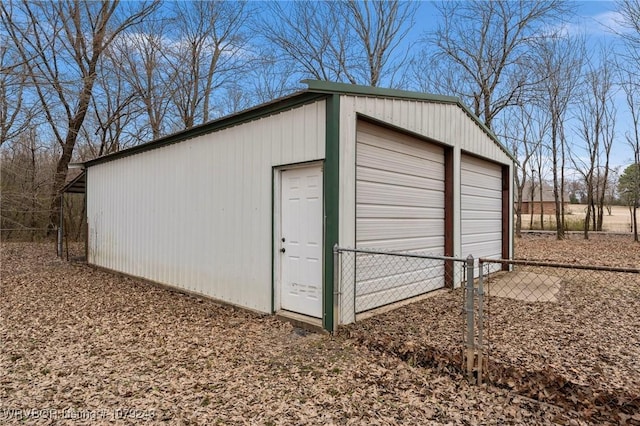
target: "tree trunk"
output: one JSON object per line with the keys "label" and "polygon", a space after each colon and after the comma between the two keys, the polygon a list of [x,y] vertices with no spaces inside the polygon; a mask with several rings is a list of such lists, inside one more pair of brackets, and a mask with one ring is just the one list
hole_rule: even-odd
{"label": "tree trunk", "polygon": [[587,206],[586,213],[583,226],[584,234],[584,239],[587,240],[589,239],[589,224],[591,217],[591,210],[590,206],[591,198],[591,190],[588,186],[587,191],[587,201],[588,205]]}
{"label": "tree trunk", "polygon": [[523,186],[518,185],[517,189],[518,195],[518,200],[516,204],[516,214],[515,233],[516,237],[520,238],[522,237],[521,233],[522,223],[522,202]]}
{"label": "tree trunk", "polygon": [[556,236],[558,240],[564,239],[564,230],[562,226],[560,199],[560,193],[559,195],[560,188],[558,176],[558,148],[557,144],[558,138],[558,131],[557,127],[559,124],[557,118],[554,118],[554,123],[552,123],[552,132],[551,139],[552,137],[553,177],[553,190],[555,205],[556,231]]}

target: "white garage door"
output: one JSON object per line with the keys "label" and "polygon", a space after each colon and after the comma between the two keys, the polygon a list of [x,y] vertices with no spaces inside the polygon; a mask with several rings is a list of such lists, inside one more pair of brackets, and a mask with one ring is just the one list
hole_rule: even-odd
{"label": "white garage door", "polygon": [[[357,133],[356,173],[356,243],[358,248],[426,253],[443,256],[444,252],[444,152],[442,148],[419,139],[368,123],[359,121]],[[444,286],[444,267],[441,261],[419,261],[396,257],[359,254],[356,261],[356,313],[419,295]]]}
{"label": "white garage door", "polygon": [[[463,154],[461,166],[461,208],[462,230],[462,255],[466,258],[470,253],[476,259],[481,257],[502,258],[502,169],[501,165]],[[492,265],[493,269],[500,269],[500,265]]]}

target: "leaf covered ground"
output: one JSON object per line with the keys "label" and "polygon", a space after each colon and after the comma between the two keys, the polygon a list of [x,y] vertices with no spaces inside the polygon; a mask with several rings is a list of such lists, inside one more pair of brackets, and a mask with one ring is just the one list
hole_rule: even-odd
{"label": "leaf covered ground", "polygon": [[[533,302],[504,297],[488,297],[488,320],[485,326],[485,342],[488,349],[490,379],[494,383],[524,395],[578,412],[595,423],[640,424],[640,279],[640,275],[632,274],[525,267],[543,281],[552,277],[561,281],[556,303]],[[343,332],[365,346],[394,354],[409,361],[446,371],[462,366],[463,329],[462,292],[457,289],[348,326]],[[640,246],[627,236],[594,235],[588,242],[573,234],[570,240],[557,241],[553,235],[542,234],[527,236],[516,241],[516,257],[551,262],[631,268],[640,268]],[[491,279],[484,289],[491,291]],[[540,284],[532,281],[531,289]],[[522,282],[514,288],[523,289]]]}
{"label": "leaf covered ground", "polygon": [[[469,386],[454,370],[448,375],[417,366],[419,359],[396,355],[382,347],[367,346],[343,333],[337,337],[304,332],[271,316],[264,316],[184,295],[141,281],[95,270],[85,265],[65,262],[54,258],[52,244],[3,243],[0,288],[0,424],[135,424],[146,421],[155,424],[387,424],[583,424],[589,422],[575,412],[536,401],[499,388]],[[418,342],[406,339],[400,346],[406,356]],[[428,328],[428,322],[412,324],[416,330]],[[412,317],[395,326],[410,325]],[[444,354],[433,353],[434,360]]]}

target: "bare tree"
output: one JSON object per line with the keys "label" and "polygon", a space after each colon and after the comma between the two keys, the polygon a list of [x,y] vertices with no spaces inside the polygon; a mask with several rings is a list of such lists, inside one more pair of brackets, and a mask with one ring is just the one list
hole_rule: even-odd
{"label": "bare tree", "polygon": [[[514,173],[515,187],[516,192],[515,197],[516,201],[515,206],[516,220],[515,231],[516,237],[521,237],[522,221],[522,209],[524,197],[532,197],[535,184],[534,172],[531,162],[535,154],[539,149],[547,129],[548,118],[541,114],[539,109],[531,104],[511,108],[505,112],[497,122],[498,134],[507,141],[511,151],[517,158],[519,163]],[[525,194],[525,188],[530,187],[529,194]]]}
{"label": "bare tree", "polygon": [[605,193],[605,207],[608,216],[612,216],[612,208],[615,203],[616,205],[616,195],[620,174],[621,166],[611,167]]}
{"label": "bare tree", "polygon": [[584,54],[584,43],[582,39],[563,37],[559,35],[549,37],[536,44],[536,59],[533,65],[535,71],[542,79],[537,92],[537,104],[549,114],[550,129],[549,144],[551,159],[551,169],[553,177],[553,191],[555,203],[556,235],[558,239],[564,239],[564,179],[566,156],[565,118],[569,105],[574,101],[573,97],[579,82]]}
{"label": "bare tree", "polygon": [[400,45],[404,39],[413,23],[416,11],[416,5],[409,2],[391,1],[351,1],[336,2],[338,9],[338,15],[348,23],[357,42],[353,52],[361,53],[354,55],[351,65],[345,72],[351,82],[360,82],[372,86],[379,86],[383,77],[387,79],[390,86],[400,78],[397,74],[403,67],[407,59],[408,48],[401,56],[394,59],[392,55],[400,50]]}
{"label": "bare tree", "polygon": [[[546,169],[545,167],[548,156],[547,153],[549,148],[543,142],[537,146],[537,149],[533,150],[532,160],[533,171],[531,188],[529,196],[530,196],[531,205],[533,206],[536,195],[538,196],[540,209],[539,211],[540,219],[540,226],[543,231],[544,229],[544,202],[543,195]],[[530,217],[530,223],[529,228],[533,228],[534,218],[534,210],[532,207]]]}
{"label": "bare tree", "polygon": [[547,26],[557,23],[570,12],[570,3],[558,0],[529,2],[524,0],[514,1],[499,1],[459,2],[441,2],[436,6],[441,16],[441,22],[436,30],[425,39],[427,46],[417,66],[417,79],[430,79],[426,85],[438,91],[455,94],[471,105],[473,111],[490,128],[497,115],[505,108],[521,103],[526,89],[536,82],[538,75],[522,72],[530,60],[530,50],[534,42],[546,37]]}
{"label": "bare tree", "polygon": [[296,65],[298,73],[320,80],[339,81],[376,86],[384,81],[386,85],[395,86],[401,80],[407,58],[408,49],[402,49],[401,44],[411,27],[417,8],[417,3],[394,0],[372,1],[343,0],[334,2],[324,1],[304,1],[288,3],[269,3],[270,14],[258,23],[259,30],[264,36],[268,43],[278,50],[281,59]]}
{"label": "bare tree", "polygon": [[4,145],[0,154],[2,165],[0,169],[0,188],[2,195],[0,199],[0,226],[2,230],[2,237],[7,239],[15,237],[22,239],[28,238],[34,240],[45,235],[45,229],[49,219],[50,183],[53,177],[55,168],[55,153],[44,143],[39,138],[36,128],[32,127],[16,136],[11,144]]}
{"label": "bare tree", "polygon": [[[623,0],[618,3],[618,10],[621,16],[620,24],[627,30],[618,34],[623,38],[626,49],[624,55],[626,60],[623,64],[619,63],[618,68],[620,75],[621,86],[624,91],[631,118],[632,128],[625,135],[626,140],[633,152],[633,163],[637,166],[625,169],[627,176],[632,182],[626,184],[636,189],[640,186],[637,179],[640,175],[637,171],[640,164],[640,39],[640,0]],[[632,224],[635,242],[639,242],[638,229],[638,204],[637,197],[629,205],[631,210]],[[633,169],[637,172],[632,173]]]}
{"label": "bare tree", "polygon": [[573,149],[571,160],[575,168],[581,175],[585,183],[587,202],[587,209],[584,227],[584,238],[588,239],[590,225],[594,231],[602,231],[604,206],[608,183],[610,155],[614,140],[615,120],[615,107],[613,99],[614,89],[613,73],[609,65],[611,61],[605,48],[601,53],[601,64],[597,66],[591,66],[583,80],[584,91],[578,109],[578,118],[583,144]]}
{"label": "bare tree", "polygon": [[[622,31],[616,31],[618,35],[623,39],[626,49],[625,55],[631,64],[640,64],[640,0],[620,0],[617,2],[620,18],[617,22],[625,29]],[[636,80],[640,78],[639,69],[636,65],[632,70]]]}
{"label": "bare tree", "polygon": [[114,41],[112,48],[113,54],[123,59],[120,66],[116,68],[117,72],[133,89],[136,95],[136,101],[142,104],[146,119],[146,125],[142,126],[140,140],[151,139],[156,139],[166,134],[169,124],[167,116],[171,100],[171,84],[174,74],[168,60],[165,55],[168,49],[165,33],[168,26],[167,18],[148,19],[140,24],[137,32],[126,33]]}
{"label": "bare tree", "polygon": [[292,78],[296,72],[295,65],[289,61],[279,61],[275,52],[262,50],[257,56],[259,57],[254,61],[248,76],[248,81],[246,86],[251,88],[250,90],[256,103],[264,103],[278,98],[295,91],[298,82]]}
{"label": "bare tree", "polygon": [[37,107],[26,95],[28,91],[28,73],[24,62],[17,50],[13,48],[9,38],[4,34],[0,34],[0,146],[15,138],[34,124],[34,120],[37,113]]}
{"label": "bare tree", "polygon": [[85,124],[81,129],[80,135],[82,140],[87,146],[90,159],[116,152],[123,148],[134,144],[140,140],[140,126],[135,124],[143,114],[143,106],[138,102],[137,92],[124,77],[122,65],[126,60],[125,56],[120,50],[109,47],[101,58],[101,63],[97,70],[97,76],[94,90]]}
{"label": "bare tree", "polygon": [[248,14],[245,2],[188,2],[174,4],[175,16],[173,21],[172,42],[169,52],[171,59],[169,63],[174,73],[171,94],[173,102],[182,125],[186,128],[208,121],[212,115],[214,91],[230,81],[237,79],[237,73],[246,67],[247,59],[243,53],[245,38],[243,31]]}
{"label": "bare tree", "polygon": [[[625,134],[625,138],[628,144],[632,149],[633,155],[633,164],[640,165],[640,86],[631,71],[620,69],[621,81],[621,86],[625,92],[627,104],[630,113],[632,128]],[[639,242],[638,231],[638,226],[637,213],[638,207],[636,202],[631,205],[632,226],[634,233],[634,241]],[[631,175],[637,178],[637,173]]]}
{"label": "bare tree", "polygon": [[157,3],[125,3],[121,5],[117,0],[98,2],[68,0],[54,3],[33,3],[26,0],[20,3],[0,3],[0,21],[6,29],[9,39],[25,64],[53,138],[57,141],[61,149],[53,184],[51,207],[51,227],[59,222],[61,192],[67,176],[67,167],[71,159],[92,98],[99,60],[103,53],[118,35],[139,22],[156,8]]}

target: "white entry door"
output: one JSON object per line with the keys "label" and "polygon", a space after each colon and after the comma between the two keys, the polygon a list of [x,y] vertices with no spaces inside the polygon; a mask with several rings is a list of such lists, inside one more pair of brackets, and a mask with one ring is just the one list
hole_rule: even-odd
{"label": "white entry door", "polygon": [[281,233],[279,237],[280,247],[279,253],[281,265],[280,302],[282,309],[318,318],[322,317],[323,235],[323,213],[322,168],[318,165],[281,171],[281,192],[280,227]]}

